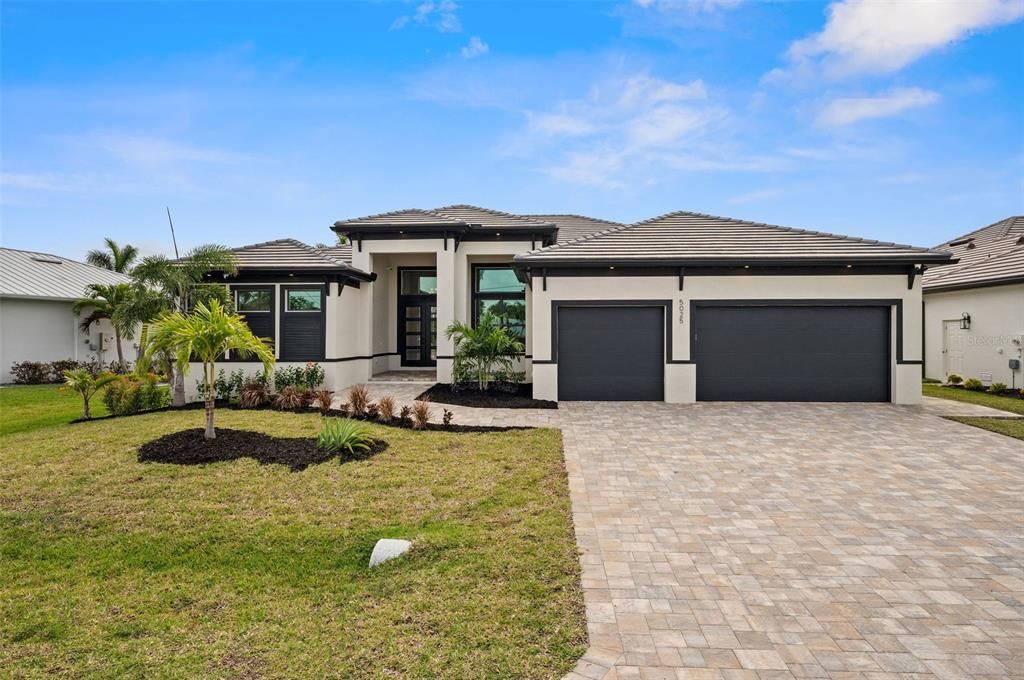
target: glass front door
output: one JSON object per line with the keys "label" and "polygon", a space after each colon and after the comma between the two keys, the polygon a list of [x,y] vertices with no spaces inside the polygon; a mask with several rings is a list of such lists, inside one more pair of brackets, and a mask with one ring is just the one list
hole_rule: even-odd
{"label": "glass front door", "polygon": [[423,269],[402,269],[400,273],[400,281],[398,305],[398,346],[402,366],[436,366],[437,307],[436,298],[436,271]]}

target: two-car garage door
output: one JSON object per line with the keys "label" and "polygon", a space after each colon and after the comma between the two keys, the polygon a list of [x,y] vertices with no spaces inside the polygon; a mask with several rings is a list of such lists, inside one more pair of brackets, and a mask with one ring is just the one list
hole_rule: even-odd
{"label": "two-car garage door", "polygon": [[[691,358],[697,372],[697,401],[888,401],[890,397],[890,310],[889,306],[762,304],[701,304],[695,307],[692,323]],[[660,303],[650,306],[561,306],[556,313],[559,400],[663,400],[664,388],[667,304]]]}
{"label": "two-car garage door", "polygon": [[889,308],[878,306],[699,306],[695,309],[692,352],[696,368],[698,401],[888,401],[890,397],[889,358]]}

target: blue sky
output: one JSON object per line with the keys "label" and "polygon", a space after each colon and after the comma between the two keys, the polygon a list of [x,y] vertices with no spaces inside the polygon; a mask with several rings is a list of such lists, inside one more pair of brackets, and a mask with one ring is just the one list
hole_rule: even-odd
{"label": "blue sky", "polygon": [[140,245],[147,253],[170,250],[164,206],[171,206],[182,247],[215,241],[233,246],[288,236],[311,242],[330,241],[333,220],[394,209],[471,203],[513,212],[572,212],[628,222],[682,209],[928,246],[1024,209],[1024,0],[979,0],[969,3],[762,3],[727,0],[542,3],[457,3],[449,1],[402,3],[2,3],[1,243],[78,257],[106,236]]}

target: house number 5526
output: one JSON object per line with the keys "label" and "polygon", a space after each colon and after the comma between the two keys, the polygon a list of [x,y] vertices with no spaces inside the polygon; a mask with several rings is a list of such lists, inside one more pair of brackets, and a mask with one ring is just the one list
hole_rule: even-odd
{"label": "house number 5526", "polygon": [[684,324],[685,320],[685,303],[683,299],[679,299],[678,304],[678,320],[679,324]]}

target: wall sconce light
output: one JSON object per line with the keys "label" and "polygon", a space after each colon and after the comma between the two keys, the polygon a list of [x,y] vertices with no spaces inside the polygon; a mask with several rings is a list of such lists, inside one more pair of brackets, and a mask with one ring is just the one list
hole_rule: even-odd
{"label": "wall sconce light", "polygon": [[968,312],[963,312],[960,321],[960,328],[964,330],[969,330],[971,326],[971,317]]}

